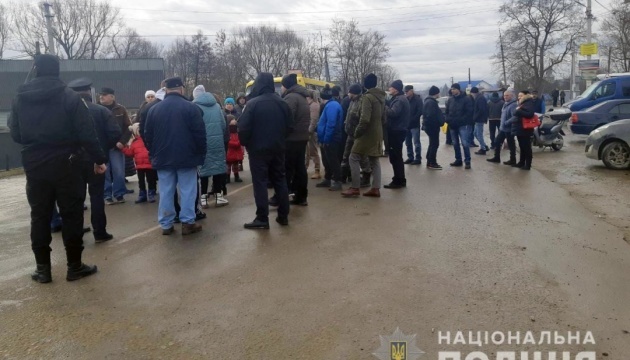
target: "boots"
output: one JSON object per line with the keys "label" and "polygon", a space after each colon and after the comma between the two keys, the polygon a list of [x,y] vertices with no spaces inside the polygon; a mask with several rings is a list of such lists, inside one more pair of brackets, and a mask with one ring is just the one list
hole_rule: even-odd
{"label": "boots", "polygon": [[143,203],[147,202],[147,194],[146,190],[140,190],[139,193],[138,198],[135,202],[136,204]]}
{"label": "boots", "polygon": [[31,274],[31,278],[35,281],[39,282],[40,283],[48,283],[52,282],[51,268],[51,264],[37,264],[36,267],[36,271]]}
{"label": "boots", "polygon": [[371,188],[370,190],[364,193],[363,192],[363,196],[370,197],[375,197],[380,198],[380,190],[377,188]]}
{"label": "boots", "polygon": [[239,173],[235,173],[234,176],[234,182],[237,183],[242,183],[243,181],[240,177]]}
{"label": "boots", "polygon": [[97,266],[93,266],[87,265],[81,262],[75,262],[71,263],[68,263],[68,267],[66,281],[74,281],[91,275],[97,272]]}
{"label": "boots", "polygon": [[363,173],[361,176],[360,184],[360,188],[367,188],[371,186],[371,174],[369,173]]}
{"label": "boots", "polygon": [[230,204],[228,200],[224,198],[223,194],[219,193],[218,193],[216,194],[215,195],[215,207],[222,207]]}
{"label": "boots", "polygon": [[523,170],[530,170],[531,168],[531,166],[532,160],[530,159],[526,160],[525,161],[523,167],[520,168]]}
{"label": "boots", "polygon": [[202,225],[194,223],[193,224],[189,224],[183,223],[182,226],[182,235],[188,235],[202,231]]}
{"label": "boots", "polygon": [[156,190],[149,190],[148,193],[148,202],[151,203],[155,203],[156,201]]}
{"label": "boots", "polygon": [[311,177],[311,179],[321,179],[321,174],[319,169],[316,169],[314,174]]}

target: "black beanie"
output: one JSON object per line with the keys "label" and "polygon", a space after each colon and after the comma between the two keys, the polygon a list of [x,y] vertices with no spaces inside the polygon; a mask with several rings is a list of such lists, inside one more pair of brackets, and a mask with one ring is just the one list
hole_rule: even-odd
{"label": "black beanie", "polygon": [[333,96],[332,91],[328,85],[326,85],[326,86],[322,91],[320,94],[320,97],[324,100],[330,100]]}
{"label": "black beanie", "polygon": [[476,87],[472,87],[470,91],[473,94],[479,93],[479,89]]}
{"label": "black beanie", "polygon": [[293,86],[297,85],[297,75],[295,74],[289,74],[285,76],[282,79],[281,83],[284,88],[288,89],[292,87]]}
{"label": "black beanie", "polygon": [[440,89],[438,87],[434,86],[432,86],[429,91],[429,95],[432,96],[436,95],[440,93]]}
{"label": "black beanie", "polygon": [[461,87],[460,87],[459,83],[455,83],[451,85],[451,89],[456,89],[461,91]]}
{"label": "black beanie", "polygon": [[357,83],[350,86],[349,91],[350,94],[359,95],[362,93],[362,87],[361,85]]}
{"label": "black beanie", "polygon": [[334,85],[332,89],[332,96],[335,97],[339,97],[341,93],[341,87],[337,85]]}
{"label": "black beanie", "polygon": [[367,89],[371,89],[376,87],[377,85],[378,80],[376,75],[372,73],[369,73],[364,79],[364,87]]}
{"label": "black beanie", "polygon": [[398,93],[402,93],[403,91],[403,84],[401,80],[394,80],[391,84],[390,86],[398,91]]}
{"label": "black beanie", "polygon": [[60,72],[60,65],[59,58],[55,56],[48,54],[41,54],[35,56],[34,63],[36,70],[36,77],[47,76],[59,76]]}

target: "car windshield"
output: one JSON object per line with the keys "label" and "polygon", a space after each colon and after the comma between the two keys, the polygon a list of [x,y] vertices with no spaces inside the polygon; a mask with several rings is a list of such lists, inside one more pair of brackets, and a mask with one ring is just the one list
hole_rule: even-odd
{"label": "car windshield", "polygon": [[599,81],[594,83],[590,86],[580,95],[575,99],[589,98],[595,89],[600,85],[601,81]]}
{"label": "car windshield", "polygon": [[[281,83],[274,83],[275,87],[275,92],[280,95],[282,95],[281,86],[282,86]],[[253,86],[254,85],[246,87],[246,91],[245,92],[246,96],[247,96],[251,93]]]}

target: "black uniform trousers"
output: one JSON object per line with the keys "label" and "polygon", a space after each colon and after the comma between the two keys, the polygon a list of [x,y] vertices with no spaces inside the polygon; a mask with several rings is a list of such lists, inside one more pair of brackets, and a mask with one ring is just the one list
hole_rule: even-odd
{"label": "black uniform trousers", "polygon": [[439,127],[432,128],[426,126],[425,131],[429,138],[429,144],[426,155],[427,165],[437,165],[437,154],[439,146],[440,131]]}
{"label": "black uniform trousers", "polygon": [[285,162],[287,184],[289,189],[295,194],[295,199],[298,201],[306,201],[308,194],[308,175],[304,161],[306,154],[306,148],[308,141],[292,141],[286,143]]}
{"label": "black uniform trousers", "polygon": [[104,194],[105,174],[94,174],[94,163],[84,162],[83,161],[82,166],[84,180],[87,185],[88,191],[90,197],[91,221],[94,236],[104,235],[106,232],[107,219],[106,221]]}
{"label": "black uniform trousers", "polygon": [[28,201],[31,208],[31,246],[38,264],[50,264],[50,246],[52,239],[50,231],[50,223],[55,203],[59,206],[59,212],[63,222],[62,236],[67,256],[67,263],[73,263],[80,262],[83,248],[83,223],[84,219],[83,206],[86,194],[86,189],[81,161],[70,164],[67,156],[61,156],[46,163],[26,173],[26,192]]}
{"label": "black uniform trousers", "polygon": [[501,132],[499,131],[501,121],[499,120],[489,120],[489,129],[491,144],[491,148],[494,148],[496,145],[496,140],[497,132]]}
{"label": "black uniform trousers", "polygon": [[389,143],[388,141],[389,149],[389,159],[391,164],[393,168],[394,176],[392,182],[401,185],[406,185],[406,181],[404,165],[403,154],[403,145],[406,138],[407,130],[396,130],[396,131],[389,129],[388,131]]}
{"label": "black uniform trousers", "polygon": [[[249,154],[249,163],[252,176],[253,188],[256,206],[256,219],[268,222],[269,214],[269,204],[267,184],[271,183],[274,189],[279,204],[278,211],[278,215],[282,217],[288,216],[289,212],[289,201],[288,190],[285,171],[285,156],[284,152],[270,154]],[[303,157],[301,161],[304,166]]]}

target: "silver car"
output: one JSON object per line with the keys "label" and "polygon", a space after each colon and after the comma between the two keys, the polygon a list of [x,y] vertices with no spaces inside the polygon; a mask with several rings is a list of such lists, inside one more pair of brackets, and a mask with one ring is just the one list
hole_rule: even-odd
{"label": "silver car", "polygon": [[630,119],[626,119],[613,122],[593,130],[587,138],[585,150],[587,157],[598,160],[602,160],[607,167],[613,169],[630,169]]}

